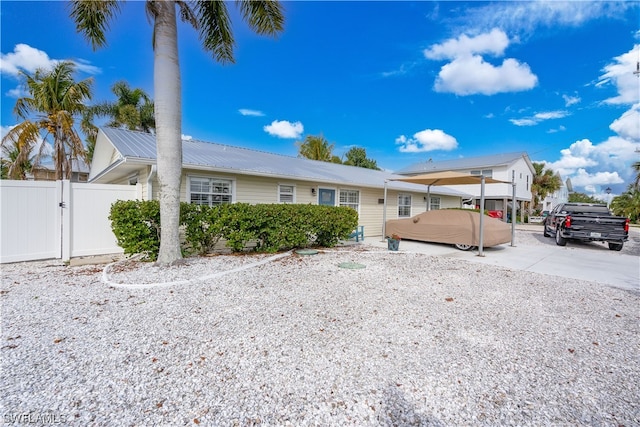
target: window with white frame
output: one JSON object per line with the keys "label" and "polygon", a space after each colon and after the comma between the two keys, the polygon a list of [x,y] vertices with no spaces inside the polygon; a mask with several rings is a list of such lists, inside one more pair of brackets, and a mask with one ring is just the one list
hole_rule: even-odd
{"label": "window with white frame", "polygon": [[229,203],[232,203],[232,180],[215,178],[189,177],[189,202],[195,204],[212,206]]}
{"label": "window with white frame", "polygon": [[471,170],[470,173],[472,175],[481,176],[481,175],[487,178],[492,178],[492,169],[484,169],[482,170]]}
{"label": "window with white frame", "polygon": [[294,203],[294,196],[295,186],[291,185],[279,185],[278,190],[278,203]]}
{"label": "window with white frame", "polygon": [[398,194],[398,217],[411,217],[411,209],[412,199],[411,195],[403,194]]}
{"label": "window with white frame", "polygon": [[441,198],[439,197],[430,197],[430,201],[429,210],[439,210],[441,207]]}
{"label": "window with white frame", "polygon": [[345,190],[341,189],[339,196],[339,206],[345,206],[350,207],[357,211],[359,210],[359,190]]}

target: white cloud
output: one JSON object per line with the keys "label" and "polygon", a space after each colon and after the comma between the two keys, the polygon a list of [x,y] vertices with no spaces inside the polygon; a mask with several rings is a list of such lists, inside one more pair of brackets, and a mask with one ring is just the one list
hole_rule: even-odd
{"label": "white cloud", "polygon": [[451,61],[442,66],[434,84],[434,89],[438,92],[454,93],[461,96],[476,94],[492,95],[499,93],[528,90],[536,86],[538,81],[537,76],[532,73],[528,65],[512,58],[504,59],[500,65],[495,65],[487,62],[481,54],[488,54],[501,57],[509,44],[509,40],[505,33],[495,28],[491,32],[472,37],[465,35],[432,46],[424,51],[425,57],[436,60],[446,60]]}
{"label": "white cloud", "polygon": [[187,135],[183,134],[181,136],[181,140],[184,140],[189,141],[193,139],[191,135]]}
{"label": "white cloud", "polygon": [[[51,69],[62,60],[58,59],[51,59],[47,53],[43,51],[25,44],[17,44],[14,48],[13,52],[0,54],[0,73],[11,75],[15,77],[19,75],[19,71],[22,70],[32,74],[38,69],[43,69],[47,70]],[[101,73],[101,69],[91,64],[89,61],[81,59],[67,59],[75,64],[77,70],[89,74],[97,74]]]}
{"label": "white cloud", "polygon": [[[18,78],[20,69],[32,75],[38,69],[50,70],[62,60],[50,58],[46,52],[32,47],[26,44],[18,44],[14,47],[14,51],[6,54],[0,52],[0,73],[6,75]],[[77,71],[89,74],[97,74],[101,73],[101,68],[91,65],[89,61],[78,59],[68,61],[74,62]],[[6,96],[17,99],[28,95],[22,85],[5,91]]]}
{"label": "white cloud", "polygon": [[564,131],[567,129],[562,125],[555,129],[550,129],[546,132],[551,134],[556,133],[563,131]]}
{"label": "white cloud", "polygon": [[569,115],[570,114],[566,111],[551,111],[547,112],[537,113],[534,116],[535,119],[539,121],[563,118]]}
{"label": "white cloud", "polygon": [[87,74],[99,74],[103,71],[98,67],[92,65],[89,61],[81,59],[74,59],[76,60],[71,60],[76,66],[77,71],[83,72]]}
{"label": "white cloud", "polygon": [[25,96],[29,93],[25,91],[23,86],[21,85],[9,90],[4,94],[8,97],[17,99]]}
{"label": "white cloud", "polygon": [[593,188],[598,185],[619,184],[623,183],[624,181],[618,174],[617,172],[600,172],[590,173],[583,169],[579,169],[571,178],[572,185],[580,187],[585,187],[589,186]]}
{"label": "white cloud", "polygon": [[464,56],[468,56],[476,54],[491,54],[495,56],[502,56],[509,44],[509,40],[506,34],[501,30],[494,28],[488,33],[478,35],[474,37],[470,37],[464,34],[456,39],[450,39],[441,44],[436,44],[424,50],[424,54],[428,59],[439,60],[452,60]]}
{"label": "white cloud", "polygon": [[630,51],[612,59],[614,62],[604,67],[604,73],[596,86],[601,87],[613,84],[617,91],[618,95],[605,100],[606,103],[613,104],[628,104],[632,105],[640,102],[640,92],[638,89],[638,78],[640,77],[632,72],[636,70],[638,59],[640,56],[640,44],[636,44]]}
{"label": "white cloud", "polygon": [[538,124],[536,120],[528,118],[523,118],[525,119],[510,119],[509,121],[513,124],[517,126],[534,126]]}
{"label": "white cloud", "polygon": [[262,112],[263,111],[249,109],[238,109],[239,113],[244,116],[251,116],[262,117],[266,115]]}
{"label": "white cloud", "polygon": [[548,120],[564,118],[570,114],[567,111],[557,110],[556,111],[552,111],[536,113],[531,117],[527,117],[519,119],[510,119],[511,123],[517,126],[533,126],[538,124],[543,121]]}
{"label": "white cloud", "polygon": [[581,98],[577,96],[562,95],[563,98],[565,102],[565,106],[568,107],[570,106],[578,103],[581,102]]}
{"label": "white cloud", "polygon": [[621,17],[629,10],[637,7],[637,2],[581,1],[506,1],[488,3],[487,5],[478,7],[468,7],[462,10],[454,24],[458,24],[461,29],[472,29],[487,31],[493,28],[500,28],[510,33],[519,34],[525,38],[535,33],[541,28],[578,27],[589,21],[607,17],[612,18]]}
{"label": "white cloud", "polygon": [[498,93],[513,92],[528,90],[537,85],[537,76],[532,74],[528,65],[519,63],[516,59],[505,59],[501,65],[495,66],[485,61],[481,56],[475,56],[459,58],[442,67],[434,85],[436,92],[445,92],[463,96],[476,94],[493,95]]}
{"label": "white cloud", "polygon": [[632,142],[618,136],[613,136],[598,144],[593,144],[589,139],[584,139],[571,144],[569,148],[561,150],[561,158],[554,162],[545,162],[551,169],[559,173],[564,179],[570,178],[574,187],[582,187],[586,190],[589,185],[597,186],[606,184],[610,185],[628,183],[633,179],[634,175],[631,165],[637,158],[636,149],[640,148],[640,144]]}
{"label": "white cloud", "polygon": [[288,139],[298,138],[303,134],[304,128],[301,122],[296,122],[292,123],[288,121],[282,121],[274,120],[270,125],[264,126],[264,130],[269,134],[276,137]]}
{"label": "white cloud", "polygon": [[17,44],[13,52],[5,54],[0,54],[0,72],[14,76],[18,76],[21,69],[30,73],[35,72],[37,68],[49,69],[53,67],[58,61],[50,58],[46,52],[37,49],[25,44]]}
{"label": "white cloud", "polygon": [[640,142],[640,104],[636,104],[610,125],[610,129],[617,133],[620,137],[631,140],[631,141]]}
{"label": "white cloud", "polygon": [[450,151],[456,149],[458,146],[457,140],[453,137],[438,129],[426,129],[414,134],[412,138],[407,138],[404,134],[395,139],[395,144],[400,146],[398,150],[405,153],[412,153],[425,152],[439,150]]}

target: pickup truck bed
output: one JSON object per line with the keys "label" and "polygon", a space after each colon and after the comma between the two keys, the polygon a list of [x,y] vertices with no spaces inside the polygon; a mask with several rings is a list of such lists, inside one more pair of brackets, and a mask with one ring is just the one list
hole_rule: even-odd
{"label": "pickup truck bed", "polygon": [[574,203],[566,203],[557,205],[544,220],[544,237],[555,236],[556,244],[564,247],[568,240],[581,241],[598,241],[607,242],[610,250],[621,251],[624,242],[628,240],[629,221],[626,217],[612,216],[606,205]]}

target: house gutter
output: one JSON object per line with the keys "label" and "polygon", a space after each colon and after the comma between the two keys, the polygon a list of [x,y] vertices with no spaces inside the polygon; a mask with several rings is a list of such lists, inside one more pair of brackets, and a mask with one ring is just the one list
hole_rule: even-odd
{"label": "house gutter", "polygon": [[[385,185],[381,186],[376,184],[371,184],[364,182],[358,182],[354,181],[346,182],[338,180],[323,180],[322,178],[301,176],[294,175],[278,174],[248,170],[228,168],[214,167],[192,164],[184,164],[183,169],[188,169],[233,174],[238,175],[259,176],[271,178],[282,179],[295,180],[312,183],[316,183],[321,182],[328,185],[331,184],[338,186],[347,187],[347,186],[367,188],[379,190],[384,189]],[[389,188],[396,190],[422,192],[416,186],[416,189],[394,186],[392,182],[389,182]],[[441,194],[450,195],[456,197],[463,197],[459,194],[441,193],[436,194]],[[462,192],[454,190],[456,193],[460,193],[467,196],[472,196],[472,194]],[[384,181],[393,181],[393,178],[386,177]],[[418,186],[422,186],[419,184],[411,184]]]}
{"label": "house gutter", "polygon": [[89,182],[93,182],[99,179],[120,165],[126,162],[126,158],[121,158],[110,165],[95,176],[88,181]]}

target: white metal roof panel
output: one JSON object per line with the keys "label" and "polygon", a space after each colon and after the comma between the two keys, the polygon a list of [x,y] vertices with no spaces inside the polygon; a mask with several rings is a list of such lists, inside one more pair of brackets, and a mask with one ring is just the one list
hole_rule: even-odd
{"label": "white metal roof panel", "polygon": [[[402,176],[388,172],[288,156],[250,149],[192,139],[182,141],[183,149],[183,168],[195,167],[216,170],[237,171],[238,173],[281,177],[326,183],[383,188],[385,180],[391,180]],[[101,129],[116,149],[124,158],[147,159],[154,164],[156,159],[156,148],[155,135],[147,133],[107,127]],[[422,185],[392,181],[388,181],[388,188],[393,189],[426,193],[426,187]],[[470,195],[446,186],[431,189],[434,193],[466,197]]]}
{"label": "white metal roof panel", "polygon": [[456,159],[434,162],[428,161],[415,163],[396,172],[397,174],[406,175],[419,174],[442,171],[454,170],[465,170],[479,168],[486,168],[504,165],[509,165],[528,155],[524,152],[512,152],[482,156]]}

